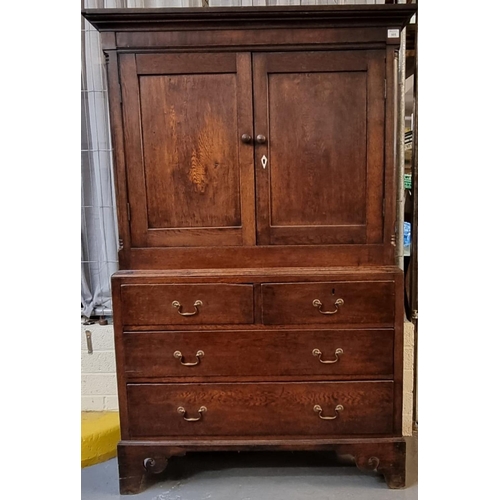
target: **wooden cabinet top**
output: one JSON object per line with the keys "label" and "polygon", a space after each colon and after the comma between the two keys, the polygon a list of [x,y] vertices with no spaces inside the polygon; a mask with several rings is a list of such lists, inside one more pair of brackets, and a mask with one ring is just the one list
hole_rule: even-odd
{"label": "wooden cabinet top", "polygon": [[82,11],[83,16],[99,31],[142,31],[186,28],[190,29],[197,28],[202,29],[225,26],[250,28],[288,26],[296,25],[305,26],[312,24],[333,27],[344,25],[366,27],[382,26],[387,27],[402,28],[418,10],[416,4],[395,4],[393,5],[353,5],[242,7],[178,8],[116,9],[87,9]]}

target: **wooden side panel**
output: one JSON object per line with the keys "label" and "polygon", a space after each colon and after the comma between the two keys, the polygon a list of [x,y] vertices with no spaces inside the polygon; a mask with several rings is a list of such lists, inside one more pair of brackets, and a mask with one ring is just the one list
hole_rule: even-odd
{"label": "wooden side panel", "polygon": [[395,289],[396,293],[395,302],[395,320],[394,343],[394,386],[395,390],[394,407],[394,429],[399,435],[402,431],[403,397],[403,373],[404,365],[403,361],[404,351],[404,323],[405,319],[404,304],[404,275],[401,270],[395,277]]}
{"label": "wooden side panel", "polygon": [[[397,76],[394,47],[388,47],[386,53],[386,71],[387,93],[385,115],[385,139],[384,143],[385,163],[385,215],[384,220],[385,262],[395,263],[395,236],[396,214],[396,127],[397,123],[395,110],[397,109]],[[387,244],[392,241],[394,244]]]}
{"label": "wooden side panel", "polygon": [[122,306],[121,295],[121,284],[119,278],[111,277],[113,309],[113,326],[114,334],[115,356],[117,371],[117,382],[120,424],[121,439],[129,439],[130,435],[129,432],[128,409],[127,394],[126,377],[124,376],[125,356],[125,348],[123,340],[123,327],[121,319]]}
{"label": "wooden side panel", "polygon": [[123,119],[121,101],[121,93],[117,53],[113,49],[106,52],[107,58],[107,78],[109,97],[109,105],[113,151],[114,183],[115,187],[118,227],[118,235],[120,242],[118,253],[119,264],[121,269],[125,269],[129,267],[130,237],[130,230],[127,215],[127,181],[125,155],[125,149],[123,131]]}
{"label": "wooden side panel", "polygon": [[[148,229],[146,187],[142,146],[142,126],[140,116],[139,88],[135,54],[120,54],[119,61],[123,117],[123,125],[128,196],[127,216],[130,229],[130,246],[147,246],[147,227]],[[131,208],[133,212],[133,221],[130,220]]]}

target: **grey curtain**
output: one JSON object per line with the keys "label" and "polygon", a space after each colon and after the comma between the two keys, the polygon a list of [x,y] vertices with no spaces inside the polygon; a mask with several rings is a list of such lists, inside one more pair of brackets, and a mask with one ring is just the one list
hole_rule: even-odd
{"label": "grey curtain", "polygon": [[[82,103],[81,122],[82,146],[81,177],[81,313],[85,316],[111,314],[110,276],[117,270],[117,254],[118,242],[114,195],[111,146],[107,100],[107,92],[104,61],[98,32],[82,17],[81,68],[81,97]],[[85,7],[90,8],[117,7],[125,7],[125,1],[87,1]]]}

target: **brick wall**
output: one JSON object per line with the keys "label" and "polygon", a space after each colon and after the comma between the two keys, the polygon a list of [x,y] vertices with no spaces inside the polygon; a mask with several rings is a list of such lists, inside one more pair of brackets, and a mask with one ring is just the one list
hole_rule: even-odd
{"label": "brick wall", "polygon": [[413,397],[413,377],[414,379],[413,368],[414,342],[414,325],[410,322],[405,322],[404,327],[404,361],[403,366],[404,370],[403,375],[403,435],[408,436],[412,435]]}
{"label": "brick wall", "polygon": [[[115,355],[114,350],[114,346],[113,325],[102,326],[98,324],[92,325],[82,325],[81,332],[81,411],[91,411],[118,410]],[[89,354],[87,349],[86,330],[90,331],[92,336],[93,354]]]}

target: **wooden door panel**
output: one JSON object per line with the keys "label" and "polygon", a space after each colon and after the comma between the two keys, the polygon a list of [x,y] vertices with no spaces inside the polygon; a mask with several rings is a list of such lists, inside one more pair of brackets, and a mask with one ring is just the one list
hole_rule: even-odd
{"label": "wooden door panel", "polygon": [[[382,241],[383,199],[384,81],[384,53],[380,51],[341,52],[254,54],[255,134],[267,135],[267,142],[256,147],[256,160],[258,195],[258,240],[260,244],[327,244],[376,243]],[[266,170],[259,164],[263,154],[269,161]]]}
{"label": "wooden door panel", "polygon": [[271,158],[272,162],[271,181],[271,221],[273,226],[365,224],[364,198],[365,189],[366,141],[358,139],[366,137],[366,74],[362,72],[332,73],[269,74],[269,126],[272,139]]}
{"label": "wooden door panel", "polygon": [[144,162],[148,203],[148,228],[220,227],[241,225],[239,181],[237,141],[234,136],[237,115],[236,92],[236,78],[234,74],[203,74],[160,76],[145,76],[140,79],[140,92],[143,132]]}
{"label": "wooden door panel", "polygon": [[130,222],[133,246],[187,246],[251,244],[255,242],[253,160],[252,146],[240,142],[239,136],[250,131],[252,126],[251,80],[250,54],[128,54],[121,56],[121,67],[125,128],[128,134],[127,163],[129,178]]}

